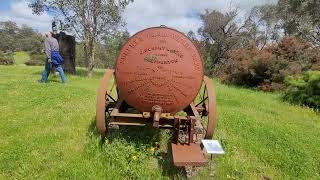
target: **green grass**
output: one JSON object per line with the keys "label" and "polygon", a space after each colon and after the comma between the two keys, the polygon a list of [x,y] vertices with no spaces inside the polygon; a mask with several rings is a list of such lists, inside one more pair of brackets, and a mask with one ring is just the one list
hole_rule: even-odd
{"label": "green grass", "polygon": [[[103,70],[98,70],[92,79],[86,79],[84,70],[80,69],[77,76],[67,76],[69,83],[65,85],[60,84],[58,77],[51,76],[48,84],[36,84],[44,67],[14,66],[0,66],[0,179],[137,179],[185,179],[183,171],[172,166],[165,151],[170,138],[170,133],[149,128],[123,128],[110,132],[109,138],[102,144],[95,130],[95,103],[98,84],[103,74]],[[320,115],[310,109],[291,105],[281,102],[278,94],[267,93],[227,86],[214,82],[217,94],[219,120],[214,139],[220,140],[227,154],[214,157],[214,163],[215,179],[260,179],[267,177],[274,179],[320,179]],[[211,179],[208,175],[212,170],[206,167],[200,170],[196,179]]]}
{"label": "green grass", "polygon": [[19,52],[14,52],[13,59],[14,57],[14,63],[18,65],[22,65],[23,64],[24,66],[24,63],[30,60],[30,56],[28,52],[24,51],[17,51]]}

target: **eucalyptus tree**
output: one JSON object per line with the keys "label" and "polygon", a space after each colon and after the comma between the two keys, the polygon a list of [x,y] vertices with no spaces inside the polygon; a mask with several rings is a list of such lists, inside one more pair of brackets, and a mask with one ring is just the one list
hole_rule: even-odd
{"label": "eucalyptus tree", "polygon": [[211,12],[207,11],[200,16],[203,23],[203,25],[198,31],[199,33],[206,42],[209,53],[211,57],[212,63],[213,66],[219,63],[221,59],[227,58],[229,52],[238,46],[241,38],[240,32],[242,27],[239,27],[235,20],[238,14],[236,10],[232,10],[226,13],[222,13],[215,10]]}
{"label": "eucalyptus tree", "polygon": [[319,12],[320,6],[320,0],[279,0],[278,4],[278,13],[283,21],[284,26],[283,27],[287,35],[293,35],[312,43],[316,47],[320,47],[320,10]]}
{"label": "eucalyptus tree", "polygon": [[121,16],[123,10],[132,0],[30,0],[29,5],[32,9],[35,14],[39,15],[46,11],[49,12],[68,25],[66,28],[73,30],[76,35],[78,39],[84,40],[84,52],[87,69],[87,73],[88,77],[92,77],[93,70],[95,62],[95,48],[96,43],[101,41],[103,37],[111,33],[116,30],[120,27],[124,25]]}

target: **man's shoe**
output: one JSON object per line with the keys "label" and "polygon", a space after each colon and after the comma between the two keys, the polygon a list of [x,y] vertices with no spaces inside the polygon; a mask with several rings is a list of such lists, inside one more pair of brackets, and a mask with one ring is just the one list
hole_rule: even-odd
{"label": "man's shoe", "polygon": [[46,83],[46,82],[41,80],[37,80],[38,83]]}

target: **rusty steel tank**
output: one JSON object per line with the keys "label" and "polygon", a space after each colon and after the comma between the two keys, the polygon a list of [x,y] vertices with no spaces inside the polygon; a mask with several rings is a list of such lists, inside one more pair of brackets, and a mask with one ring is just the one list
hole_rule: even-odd
{"label": "rusty steel tank", "polygon": [[96,114],[96,126],[98,131],[102,137],[106,136],[109,128],[120,126],[149,126],[153,128],[163,128],[174,130],[172,141],[171,148],[172,159],[175,166],[203,166],[206,162],[201,149],[200,143],[202,139],[211,139],[216,125],[216,103],[215,94],[211,79],[204,75],[202,60],[196,48],[190,40],[182,33],[176,30],[161,26],[142,30],[134,35],[124,44],[119,53],[115,65],[115,70],[111,69],[107,69],[100,83],[97,97]]}
{"label": "rusty steel tank", "polygon": [[115,78],[119,93],[129,105],[141,111],[146,111],[151,112],[153,106],[161,106],[162,112],[175,113],[184,109],[192,102],[198,93],[202,83],[203,75],[203,66],[201,58],[196,48],[193,44],[184,34],[173,29],[161,27],[154,27],[138,32],[127,41],[121,50],[116,61],[115,70]]}

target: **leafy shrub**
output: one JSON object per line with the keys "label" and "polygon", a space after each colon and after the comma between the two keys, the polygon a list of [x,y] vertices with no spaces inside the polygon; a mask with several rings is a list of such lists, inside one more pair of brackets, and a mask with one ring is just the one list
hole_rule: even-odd
{"label": "leafy shrub", "polygon": [[219,76],[226,82],[232,84],[251,87],[256,87],[259,89],[266,91],[281,90],[285,87],[283,84],[285,77],[292,75],[300,75],[309,70],[320,70],[320,53],[319,49],[312,48],[309,44],[300,41],[293,37],[286,37],[278,45],[270,45],[260,50],[256,48],[238,49],[234,51],[230,54],[230,59],[227,64],[224,64],[222,76]]}
{"label": "leafy shrub", "polygon": [[258,89],[266,92],[270,92],[278,90],[282,90],[284,89],[284,85],[280,83],[270,82],[272,83],[264,83],[256,87],[258,88]]}
{"label": "leafy shrub", "polygon": [[36,53],[31,53],[30,58],[31,59],[24,64],[32,66],[37,66],[44,65],[44,64],[46,60],[46,55],[43,53],[40,54]]}
{"label": "leafy shrub", "polygon": [[13,58],[12,55],[8,55],[8,53],[4,53],[0,51],[0,65],[11,65],[15,62],[13,62]]}
{"label": "leafy shrub", "polygon": [[252,87],[256,87],[262,84],[265,80],[270,79],[269,67],[271,62],[272,54],[266,51],[260,51],[255,48],[250,49],[239,49],[233,52],[232,56],[233,63],[229,65],[226,80],[232,84],[241,85]]}
{"label": "leafy shrub", "polygon": [[287,89],[284,94],[283,99],[291,103],[305,105],[315,109],[320,110],[320,71],[309,71],[302,76],[292,77],[294,76],[289,76],[285,79],[285,83],[287,87]]}
{"label": "leafy shrub", "polygon": [[29,66],[41,66],[45,64],[44,62],[40,61],[32,60],[30,60],[24,63]]}

